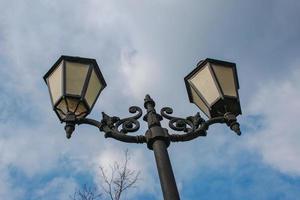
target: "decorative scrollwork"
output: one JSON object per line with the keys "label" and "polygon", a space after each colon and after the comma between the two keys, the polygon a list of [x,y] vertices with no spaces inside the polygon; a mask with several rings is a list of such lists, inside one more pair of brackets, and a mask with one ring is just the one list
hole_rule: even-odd
{"label": "decorative scrollwork", "polygon": [[165,107],[161,109],[161,115],[165,118],[170,120],[169,123],[169,127],[174,130],[177,131],[183,131],[187,133],[191,133],[195,131],[199,126],[200,124],[204,122],[204,119],[202,118],[201,117],[199,113],[198,113],[194,116],[190,116],[184,119],[185,118],[182,118],[171,116],[172,112],[173,114],[173,109],[169,107]]}
{"label": "decorative scrollwork", "polygon": [[[168,144],[170,142],[180,142],[189,141],[201,136],[206,136],[209,126],[216,123],[225,123],[240,136],[241,132],[235,115],[228,113],[222,116],[211,118],[206,121],[198,114],[184,118],[176,117],[172,116],[173,109],[169,107],[165,107],[161,109],[160,115],[155,112],[155,103],[148,94],[145,99],[145,103],[144,105],[147,110],[147,114],[144,117],[144,121],[146,121],[150,130],[147,131],[145,135],[131,135],[126,133],[139,131],[140,125],[138,120],[142,115],[142,108],[135,106],[129,107],[129,112],[135,115],[121,119],[115,116],[110,116],[102,112],[103,117],[101,121],[98,121],[93,119],[85,118],[78,120],[71,116],[69,118],[66,122],[66,126],[65,128],[69,138],[74,130],[75,128],[75,124],[88,124],[97,127],[100,131],[105,133],[104,138],[113,138],[120,141],[130,143],[146,143],[150,149],[154,139],[162,139],[162,134]],[[174,134],[170,134],[166,129],[161,127],[160,121],[162,120],[163,117],[169,120],[169,127],[176,131],[181,131],[186,133]],[[156,134],[150,132],[155,125],[158,129],[153,130],[155,132],[160,129]]]}
{"label": "decorative scrollwork", "polygon": [[126,133],[130,132],[134,132],[138,130],[140,127],[138,120],[142,115],[142,109],[136,106],[133,106],[129,108],[129,112],[135,114],[133,113],[137,113],[134,116],[121,119],[118,117],[114,116],[110,116],[102,112],[102,118],[101,122],[91,119],[86,118],[81,120],[77,122],[78,125],[83,124],[88,124],[93,125],[99,128],[99,130],[105,133],[105,138],[113,138],[120,141],[130,143],[145,143],[147,138],[143,135],[134,135],[136,136],[127,135]]}
{"label": "decorative scrollwork", "polygon": [[[133,132],[137,131],[140,127],[140,122],[139,124],[138,120],[142,115],[142,110],[141,108],[136,106],[133,106],[129,108],[129,112],[133,114],[136,113],[134,116],[129,117],[121,119],[116,120],[114,124],[114,128],[119,132],[125,134],[126,134],[129,132]],[[120,128],[121,126],[121,130]]]}

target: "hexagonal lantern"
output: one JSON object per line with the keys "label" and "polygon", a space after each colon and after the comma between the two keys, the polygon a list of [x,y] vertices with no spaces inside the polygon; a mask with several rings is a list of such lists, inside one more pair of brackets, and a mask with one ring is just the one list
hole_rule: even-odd
{"label": "hexagonal lantern", "polygon": [[235,63],[227,62],[208,58],[203,60],[198,63],[196,68],[189,74],[185,78],[185,82],[190,102],[191,102],[197,105],[203,113],[204,113],[210,118],[221,116],[228,112],[229,112],[237,116],[237,115],[241,114],[241,110],[238,91],[239,87],[237,72]]}
{"label": "hexagonal lantern", "polygon": [[51,68],[44,76],[44,79],[48,87],[54,111],[62,123],[65,119],[67,114],[70,113],[75,115],[76,119],[84,118],[90,113],[96,101],[102,90],[106,87],[106,83],[104,79],[97,63],[95,59],[67,56],[61,56]]}

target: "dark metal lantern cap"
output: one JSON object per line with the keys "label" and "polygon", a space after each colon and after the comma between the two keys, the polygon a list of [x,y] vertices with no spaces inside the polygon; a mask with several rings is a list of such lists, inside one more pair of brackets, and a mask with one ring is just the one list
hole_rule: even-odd
{"label": "dark metal lantern cap", "polygon": [[80,63],[85,64],[93,64],[94,68],[97,72],[98,77],[105,88],[107,86],[106,82],[103,76],[95,59],[89,58],[85,58],[81,57],[73,56],[62,55],[54,64],[43,77],[43,78],[47,85],[47,79],[48,77],[56,68],[63,60],[67,61]]}

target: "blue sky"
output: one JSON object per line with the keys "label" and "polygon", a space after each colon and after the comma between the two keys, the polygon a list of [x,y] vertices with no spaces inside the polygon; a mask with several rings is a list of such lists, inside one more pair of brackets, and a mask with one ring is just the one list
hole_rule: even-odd
{"label": "blue sky", "polygon": [[162,199],[153,153],[147,149],[145,145],[129,145],[104,138],[96,129],[86,126],[78,127],[71,140],[66,140],[63,126],[52,111],[47,88],[41,78],[61,54],[95,58],[99,65],[108,85],[101,95],[90,116],[99,120],[102,110],[113,115],[128,116],[127,110],[130,105],[142,106],[144,95],[148,93],[156,100],[158,109],[164,106],[172,106],[176,116],[188,116],[198,112],[197,107],[189,103],[183,79],[195,66],[199,60],[207,57],[236,62],[240,84],[240,92],[243,115],[239,117],[243,133],[242,137],[236,137],[224,124],[210,128],[208,136],[190,142],[173,144],[168,148],[181,197],[188,200],[209,199],[277,199],[292,200],[300,197],[300,137],[298,125],[300,105],[299,101],[300,95],[300,27],[299,18],[300,2],[296,0],[265,0],[239,1],[235,0],[221,1],[211,0],[187,1],[155,0],[149,1],[127,0],[89,0],[33,1],[0,0],[1,11],[0,16],[0,199],[13,200],[65,200],[79,186],[85,183],[100,184],[99,165],[108,166],[116,160],[122,159],[122,153],[127,147],[132,154],[130,168],[141,170],[142,174],[138,187],[127,194],[124,199]]}

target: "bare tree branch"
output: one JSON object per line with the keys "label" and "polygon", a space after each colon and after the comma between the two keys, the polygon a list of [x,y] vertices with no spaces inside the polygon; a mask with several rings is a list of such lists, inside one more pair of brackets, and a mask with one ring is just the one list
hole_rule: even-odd
{"label": "bare tree branch", "polygon": [[103,181],[102,188],[106,195],[110,197],[111,200],[119,200],[121,199],[121,195],[127,190],[131,188],[134,188],[136,183],[139,179],[140,173],[140,171],[132,170],[128,168],[128,164],[130,160],[130,156],[127,148],[124,153],[124,157],[125,159],[123,163],[121,163],[115,162],[113,166],[110,167],[111,171],[111,181],[106,181],[107,179],[107,175],[106,175],[102,166],[100,166],[101,174]]}
{"label": "bare tree branch", "polygon": [[125,158],[123,163],[118,162],[114,162],[113,166],[109,166],[109,174],[102,165],[99,167],[100,171],[100,176],[102,180],[102,184],[100,186],[102,190],[102,194],[98,191],[97,187],[89,187],[85,184],[81,189],[77,189],[74,194],[69,198],[72,200],[100,200],[104,199],[115,200],[121,200],[121,197],[124,192],[131,188],[135,188],[140,175],[140,171],[129,169],[128,166],[130,159],[129,152],[127,148],[124,152],[124,158]]}
{"label": "bare tree branch", "polygon": [[88,186],[86,184],[80,189],[76,189],[76,190],[72,197],[71,195],[70,198],[72,200],[101,200],[101,198],[102,194],[98,192],[98,189],[96,187]]}

